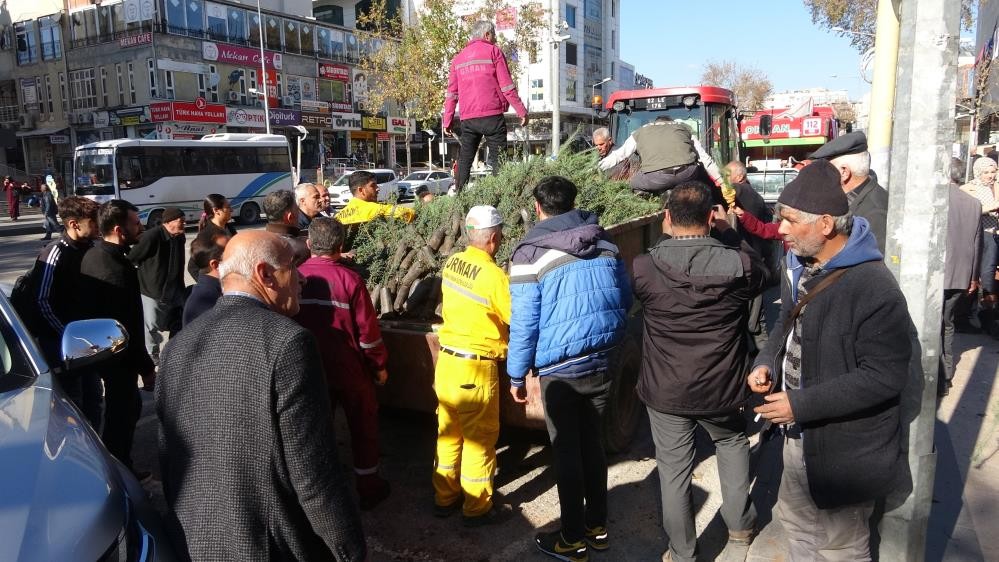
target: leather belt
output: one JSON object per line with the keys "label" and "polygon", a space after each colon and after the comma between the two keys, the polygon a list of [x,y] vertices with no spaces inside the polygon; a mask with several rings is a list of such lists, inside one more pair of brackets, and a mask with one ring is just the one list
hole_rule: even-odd
{"label": "leather belt", "polygon": [[487,361],[495,361],[496,359],[491,357],[469,353],[464,352],[456,350],[441,346],[440,350],[453,356],[465,359]]}

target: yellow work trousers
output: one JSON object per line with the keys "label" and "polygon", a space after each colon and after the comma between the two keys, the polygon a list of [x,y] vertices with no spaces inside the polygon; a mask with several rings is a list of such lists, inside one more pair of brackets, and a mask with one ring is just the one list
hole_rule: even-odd
{"label": "yellow work trousers", "polygon": [[495,447],[499,432],[498,367],[496,361],[465,359],[441,352],[438,357],[435,373],[435,388],[438,399],[438,431],[433,482],[436,504],[441,506],[452,505],[464,492],[463,515],[471,517],[482,515],[492,507],[493,485],[492,479],[496,463]]}

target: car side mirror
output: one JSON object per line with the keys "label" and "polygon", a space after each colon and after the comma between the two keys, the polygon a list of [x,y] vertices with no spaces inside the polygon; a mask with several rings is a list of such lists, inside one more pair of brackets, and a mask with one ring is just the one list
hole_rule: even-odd
{"label": "car side mirror", "polygon": [[67,370],[72,370],[101,362],[124,350],[127,346],[129,337],[126,330],[119,322],[109,319],[93,319],[70,322],[65,328],[62,339],[61,349],[64,365]]}

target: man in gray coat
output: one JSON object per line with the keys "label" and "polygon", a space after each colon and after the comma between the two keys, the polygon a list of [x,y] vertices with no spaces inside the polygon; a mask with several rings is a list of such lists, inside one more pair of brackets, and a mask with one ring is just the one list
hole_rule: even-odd
{"label": "man in gray coat", "polygon": [[859,131],[842,135],[822,146],[811,155],[811,159],[825,159],[835,166],[839,172],[842,189],[846,194],[851,215],[866,218],[877,241],[879,249],[883,255],[886,245],[888,192],[880,186],[870,169],[871,156],[868,150],[866,135]]}
{"label": "man in gray coat", "polygon": [[234,236],[226,247],[220,268],[223,293],[216,306],[169,341],[162,356],[160,383],[156,385],[157,414],[161,425],[159,445],[164,491],[170,511],[168,523],[175,546],[192,560],[268,561],[273,560],[323,560],[352,561],[366,559],[366,547],[359,516],[337,457],[331,409],[320,357],[313,336],[290,318],[298,312],[300,287],[292,246],[277,234],[250,230]]}
{"label": "man in gray coat", "polygon": [[949,187],[949,196],[943,304],[942,315],[942,350],[940,360],[940,374],[938,378],[938,394],[945,397],[951,388],[954,374],[953,357],[953,337],[955,330],[955,314],[958,303],[964,295],[973,295],[977,293],[979,284],[979,268],[982,244],[982,230],[979,225],[982,207],[978,199],[964,192],[956,185],[952,183]]}

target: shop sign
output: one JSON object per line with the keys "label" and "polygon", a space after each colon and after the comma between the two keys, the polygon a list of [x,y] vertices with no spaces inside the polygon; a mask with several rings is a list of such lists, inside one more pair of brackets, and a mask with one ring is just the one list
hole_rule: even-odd
{"label": "shop sign", "polygon": [[389,141],[390,137],[389,133],[385,132],[380,132],[376,134],[376,140],[379,141]]}
{"label": "shop sign", "polygon": [[802,120],[802,136],[818,136],[822,134],[822,118],[806,118]]}
{"label": "shop sign", "polygon": [[349,83],[351,80],[351,69],[345,65],[319,62],[318,65],[318,76],[321,78],[340,82]]}
{"label": "shop sign", "polygon": [[362,127],[361,115],[357,114],[325,113],[312,113],[303,111],[301,114],[301,125],[308,127],[313,127],[326,128],[338,130],[359,131]]}
{"label": "shop sign", "polygon": [[270,115],[270,121],[272,126],[289,126],[302,124],[302,115],[299,111],[283,109],[271,109],[269,113]]}
{"label": "shop sign", "polygon": [[262,110],[239,108],[226,108],[226,126],[242,127],[265,128],[266,124],[264,111]]}
{"label": "shop sign", "polygon": [[32,105],[38,103],[37,88],[35,78],[21,79],[22,99],[24,105]]}
{"label": "shop sign", "polygon": [[157,102],[150,104],[150,112],[152,121],[157,122],[170,121],[173,119],[172,108],[172,102]]}
{"label": "shop sign", "polygon": [[[214,61],[248,67],[260,68],[260,50],[256,49],[204,41],[202,41],[202,55],[205,60]],[[265,51],[264,55],[266,68],[273,70],[281,70],[283,61],[281,53]]]}
{"label": "shop sign", "polygon": [[[109,116],[110,125],[131,126],[138,125],[144,122],[150,121],[150,116],[145,106],[139,106],[119,109],[107,112]],[[97,112],[95,112],[95,127],[99,127],[97,119]]]}
{"label": "shop sign", "polygon": [[386,131],[387,123],[386,119],[381,117],[363,116],[361,120],[363,130],[378,131],[382,132]]}
{"label": "shop sign", "polygon": [[411,126],[410,121],[402,117],[395,117],[389,116],[388,121],[388,133],[405,135],[414,130],[415,130],[415,126]]}
{"label": "shop sign", "polygon": [[210,125],[183,123],[166,123],[157,125],[157,138],[162,139],[187,140],[197,139],[207,134],[216,134],[217,128]]}
{"label": "shop sign", "polygon": [[93,112],[93,116],[92,120],[94,128],[105,128],[110,126],[110,116],[109,112],[105,111],[97,111]]}
{"label": "shop sign", "polygon": [[49,135],[49,143],[54,145],[59,144],[67,144],[71,141],[68,135]]}
{"label": "shop sign", "polygon": [[303,111],[310,111],[316,113],[350,113],[352,106],[350,103],[329,101],[314,101],[303,99],[301,103]]}
{"label": "shop sign", "polygon": [[124,36],[119,39],[119,48],[129,48],[149,44],[151,44],[153,36],[151,32],[145,32],[132,35]]}

